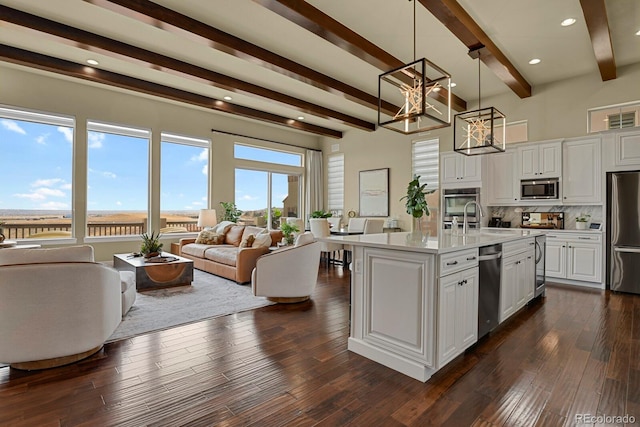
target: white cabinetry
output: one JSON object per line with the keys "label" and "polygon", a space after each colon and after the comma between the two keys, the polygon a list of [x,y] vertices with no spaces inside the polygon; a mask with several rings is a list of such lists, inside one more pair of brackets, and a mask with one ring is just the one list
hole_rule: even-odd
{"label": "white cabinetry", "polygon": [[533,239],[527,239],[522,241],[511,243],[507,243],[503,245],[503,257],[500,298],[500,322],[502,322],[520,309],[533,298],[535,289],[535,273],[534,246],[535,244]]}
{"label": "white cabinetry", "polygon": [[477,341],[478,321],[478,270],[477,249],[470,249],[441,256],[440,267],[441,265],[438,293],[438,367],[442,367]]}
{"label": "white cabinetry", "polygon": [[602,280],[602,234],[594,233],[548,234],[546,244],[545,271],[548,278],[568,279],[574,281],[591,282],[600,284]]}
{"label": "white cabinetry", "polygon": [[500,206],[507,205],[518,204],[519,198],[519,181],[516,168],[517,167],[515,150],[511,150],[503,153],[498,153],[487,156],[483,156],[487,162],[483,165],[484,177],[483,183],[485,183],[484,190],[486,194],[488,205],[496,205]]}
{"label": "white cabinetry", "polygon": [[556,141],[542,142],[519,146],[517,150],[519,171],[521,179],[554,178],[561,177],[562,157],[561,139]]}
{"label": "white cabinetry", "polygon": [[454,152],[442,154],[440,158],[441,181],[442,187],[448,188],[463,187],[474,186],[470,183],[480,187],[481,179],[481,156],[468,156]]}
{"label": "white cabinetry", "polygon": [[615,166],[636,166],[640,165],[640,131],[634,131],[617,133],[615,136],[615,155],[614,162]]}
{"label": "white cabinetry", "polygon": [[563,203],[568,204],[597,204],[602,202],[601,155],[601,142],[599,137],[591,137],[565,141],[563,144],[563,167],[562,171]]}

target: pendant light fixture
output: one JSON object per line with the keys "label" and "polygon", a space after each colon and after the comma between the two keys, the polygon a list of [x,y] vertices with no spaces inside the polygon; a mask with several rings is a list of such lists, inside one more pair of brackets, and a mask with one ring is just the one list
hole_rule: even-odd
{"label": "pendant light fixture", "polygon": [[416,60],[416,0],[413,0],[413,62],[379,75],[378,88],[378,125],[405,134],[411,134],[444,127],[451,126],[451,96],[450,89],[451,75],[425,58]]}
{"label": "pendant light fixture", "polygon": [[461,113],[455,115],[454,122],[454,150],[461,153],[469,156],[474,155],[485,154],[505,151],[506,134],[505,119],[505,115],[493,107],[481,108],[480,56],[484,45],[469,52],[470,56],[478,60],[478,109]]}

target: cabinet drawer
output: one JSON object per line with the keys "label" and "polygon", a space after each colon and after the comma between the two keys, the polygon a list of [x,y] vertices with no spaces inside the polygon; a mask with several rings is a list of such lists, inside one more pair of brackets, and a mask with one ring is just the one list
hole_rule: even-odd
{"label": "cabinet drawer", "polygon": [[478,265],[478,248],[468,249],[451,253],[440,255],[440,276],[443,276],[469,268],[474,267]]}
{"label": "cabinet drawer", "polygon": [[532,250],[535,244],[534,238],[527,238],[527,239],[510,242],[503,243],[502,248],[503,253],[503,257],[506,257],[523,252]]}
{"label": "cabinet drawer", "polygon": [[567,242],[602,243],[602,234],[594,232],[595,233],[568,233],[546,234],[547,242]]}

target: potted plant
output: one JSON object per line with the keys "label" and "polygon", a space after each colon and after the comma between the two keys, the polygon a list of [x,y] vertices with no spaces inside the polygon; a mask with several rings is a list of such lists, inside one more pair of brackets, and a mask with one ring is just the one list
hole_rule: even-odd
{"label": "potted plant", "polygon": [[587,225],[591,216],[591,215],[582,213],[577,217],[576,218],[576,229],[583,230],[587,228]]}
{"label": "potted plant", "polygon": [[297,225],[286,222],[286,223],[282,224],[281,226],[281,230],[284,238],[287,244],[288,245],[292,245],[294,243],[294,239],[295,237],[294,233],[298,233],[300,231]]}
{"label": "potted plant", "polygon": [[413,180],[409,182],[407,189],[407,194],[400,199],[401,200],[406,199],[405,205],[407,213],[411,215],[414,221],[413,231],[418,233],[418,235],[413,237],[422,240],[426,237],[426,232],[422,230],[422,225],[421,220],[424,215],[429,216],[430,212],[426,199],[426,195],[434,192],[435,190],[426,191],[426,183],[421,185],[419,181],[420,177],[418,174]]}
{"label": "potted plant", "polygon": [[164,245],[158,241],[161,235],[159,232],[157,235],[153,231],[150,235],[146,233],[141,234],[142,242],[140,252],[147,258],[160,255],[161,250]]}
{"label": "potted plant", "polygon": [[220,202],[224,210],[222,221],[230,221],[236,223],[243,212],[242,210],[239,210],[234,202]]}
{"label": "potted plant", "polygon": [[313,211],[310,216],[312,218],[327,218],[332,217],[332,213],[331,212],[327,212],[323,210],[315,210],[317,211]]}

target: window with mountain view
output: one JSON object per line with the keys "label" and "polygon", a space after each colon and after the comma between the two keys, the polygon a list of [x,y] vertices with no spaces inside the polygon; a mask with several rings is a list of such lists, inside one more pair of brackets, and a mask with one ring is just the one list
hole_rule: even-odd
{"label": "window with mountain view", "polygon": [[6,239],[72,237],[72,193],[73,171],[74,119],[70,117],[8,108],[0,108],[0,153],[3,153],[2,172],[5,183],[0,186],[0,221]]}

